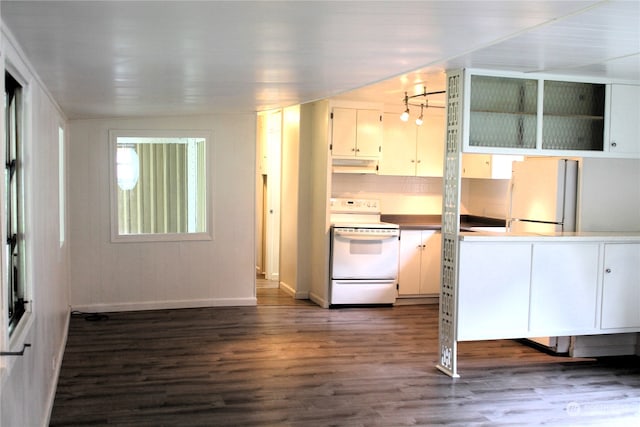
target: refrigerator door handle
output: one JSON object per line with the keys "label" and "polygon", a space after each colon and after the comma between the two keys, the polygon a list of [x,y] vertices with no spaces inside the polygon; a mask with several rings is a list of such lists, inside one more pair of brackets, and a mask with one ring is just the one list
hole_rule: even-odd
{"label": "refrigerator door handle", "polygon": [[506,232],[510,232],[511,230],[511,226],[513,218],[512,217],[513,196],[514,184],[513,177],[510,182],[510,184],[508,188],[508,197],[507,214],[506,219],[507,217],[506,226]]}

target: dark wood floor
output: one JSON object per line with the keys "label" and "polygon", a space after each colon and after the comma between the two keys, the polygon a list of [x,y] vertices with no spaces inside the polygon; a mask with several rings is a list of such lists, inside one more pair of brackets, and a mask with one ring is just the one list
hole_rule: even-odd
{"label": "dark wood floor", "polygon": [[640,363],[637,357],[598,360],[586,359],[576,360],[548,355],[514,341],[473,342],[460,344],[459,379],[453,380],[435,369],[437,354],[437,306],[400,306],[392,308],[358,308],[325,310],[305,302],[294,305],[261,305],[257,307],[168,310],[109,314],[109,320],[89,321],[73,316],[51,420],[51,426],[111,425],[126,426],[295,426],[518,425],[637,425],[640,418]]}

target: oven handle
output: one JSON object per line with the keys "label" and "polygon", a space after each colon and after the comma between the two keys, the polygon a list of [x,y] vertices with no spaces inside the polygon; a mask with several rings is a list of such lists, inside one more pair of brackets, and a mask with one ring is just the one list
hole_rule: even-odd
{"label": "oven handle", "polygon": [[352,232],[338,231],[334,231],[335,236],[347,238],[353,240],[378,240],[394,239],[398,237],[399,233],[386,234],[382,235],[374,233],[368,234],[364,233]]}

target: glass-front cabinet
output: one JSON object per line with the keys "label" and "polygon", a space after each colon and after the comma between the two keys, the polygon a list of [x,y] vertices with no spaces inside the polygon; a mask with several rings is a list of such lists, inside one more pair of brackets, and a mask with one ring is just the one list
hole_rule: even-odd
{"label": "glass-front cabinet", "polygon": [[582,83],[546,80],[544,84],[542,130],[542,150],[575,150],[602,151],[604,139],[605,85],[601,84]]}
{"label": "glass-front cabinet", "polygon": [[[620,103],[629,101],[616,94],[616,85],[611,83],[562,80],[556,76],[550,77],[546,75],[487,71],[465,69],[464,76],[462,119],[463,127],[463,151],[471,153],[488,153],[542,155],[563,155],[637,157],[640,150],[629,145],[640,145],[640,135],[630,136],[625,138],[624,151],[619,148],[620,142],[612,140],[620,131],[613,128],[614,122],[610,112]],[[626,91],[633,90],[634,86],[627,86]]]}
{"label": "glass-front cabinet", "polygon": [[538,80],[477,75],[471,75],[469,128],[469,146],[478,147],[521,148],[536,149],[536,144],[538,92]]}

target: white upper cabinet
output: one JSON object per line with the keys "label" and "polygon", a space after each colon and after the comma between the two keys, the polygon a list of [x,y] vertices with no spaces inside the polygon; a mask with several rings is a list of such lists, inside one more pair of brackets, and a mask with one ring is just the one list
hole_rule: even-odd
{"label": "white upper cabinet", "polygon": [[476,154],[462,154],[462,172],[461,177],[466,178],[503,179],[511,179],[512,173],[512,162],[522,160],[524,156],[502,155]]}
{"label": "white upper cabinet", "polygon": [[359,109],[353,108],[333,107],[331,115],[332,121],[332,136],[331,145],[332,156],[336,158],[353,159],[351,158],[366,159],[379,159],[381,150],[383,129],[382,124],[382,113],[376,109]]}
{"label": "white upper cabinet", "polygon": [[383,152],[379,166],[379,175],[415,176],[416,172],[416,138],[417,132],[415,123],[410,121],[406,122],[400,120],[400,114],[396,113],[384,113]]}
{"label": "white upper cabinet", "polygon": [[445,133],[444,128],[445,124],[444,109],[440,108],[428,108],[424,114],[424,123],[418,127],[413,121],[401,122],[399,113],[384,113],[384,120],[383,147],[379,167],[379,175],[386,175],[434,177],[441,177],[443,170],[444,140]]}
{"label": "white upper cabinet", "polygon": [[609,133],[608,150],[613,153],[628,154],[634,157],[640,157],[640,86],[628,85],[614,84],[610,86],[609,121]]}
{"label": "white upper cabinet", "polygon": [[484,70],[459,70],[450,74],[463,73],[463,108],[457,113],[462,124],[462,151],[470,153],[600,157],[640,157],[640,112],[640,98],[637,86],[584,81],[578,78],[574,81],[563,76],[537,75],[511,72],[496,72]]}

